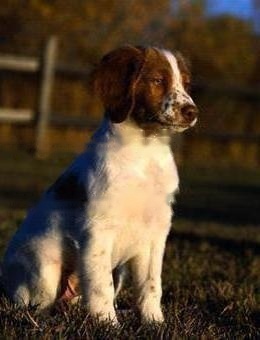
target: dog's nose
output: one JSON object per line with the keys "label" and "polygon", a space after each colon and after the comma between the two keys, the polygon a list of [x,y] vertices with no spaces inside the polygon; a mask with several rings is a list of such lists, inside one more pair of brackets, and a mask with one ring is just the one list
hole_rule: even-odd
{"label": "dog's nose", "polygon": [[196,119],[198,114],[198,110],[196,106],[195,105],[187,104],[189,105],[184,105],[181,109],[181,114],[183,118],[184,118],[187,123],[191,123]]}

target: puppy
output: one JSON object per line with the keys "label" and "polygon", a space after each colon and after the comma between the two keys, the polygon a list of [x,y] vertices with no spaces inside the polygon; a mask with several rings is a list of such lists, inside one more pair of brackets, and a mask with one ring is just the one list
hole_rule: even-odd
{"label": "puppy", "polygon": [[190,81],[188,70],[181,56],[159,48],[124,46],[104,56],[94,73],[93,86],[103,102],[105,112],[104,119],[85,150],[43,195],[40,201],[30,212],[8,246],[3,261],[1,280],[7,295],[16,303],[27,306],[28,304],[37,305],[40,310],[51,306],[58,300],[73,300],[76,296],[81,296],[91,315],[98,316],[100,320],[117,320],[114,305],[115,292],[119,291],[122,281],[121,270],[125,264],[129,262],[136,291],[136,302],[144,320],[162,322],[163,318],[160,302],[162,292],[161,285],[161,271],[166,238],[171,225],[172,205],[179,180],[170,144],[171,136],[175,131],[180,132],[194,125],[197,119],[197,109],[187,90]]}

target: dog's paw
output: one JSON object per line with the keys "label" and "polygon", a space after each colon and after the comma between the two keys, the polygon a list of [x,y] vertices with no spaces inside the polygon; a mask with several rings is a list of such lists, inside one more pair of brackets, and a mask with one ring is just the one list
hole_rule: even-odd
{"label": "dog's paw", "polygon": [[142,310],[141,313],[143,321],[149,323],[163,323],[164,321],[164,317],[160,307],[155,307],[157,308],[147,308]]}
{"label": "dog's paw", "polygon": [[99,322],[108,324],[114,327],[116,327],[120,326],[120,325],[116,316],[117,315],[114,315],[108,314],[100,313],[94,316],[98,321]]}

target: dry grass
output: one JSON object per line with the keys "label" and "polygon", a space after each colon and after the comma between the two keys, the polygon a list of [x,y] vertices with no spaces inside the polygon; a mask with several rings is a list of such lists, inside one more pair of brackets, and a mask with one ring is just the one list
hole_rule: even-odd
{"label": "dry grass", "polygon": [[[254,225],[250,223],[250,219],[260,220],[259,204],[260,178],[259,172],[249,173],[234,171],[219,171],[211,172],[201,169],[194,170],[190,168],[182,169],[182,194],[178,198],[180,216],[183,212],[187,217],[190,207],[196,210],[191,219],[175,219],[172,232],[167,243],[163,273],[163,306],[166,322],[160,326],[142,324],[138,315],[134,312],[118,312],[122,327],[114,328],[106,324],[101,324],[89,317],[86,310],[80,306],[69,306],[63,310],[59,309],[53,310],[50,315],[36,315],[35,310],[22,310],[12,305],[3,298],[0,298],[0,338],[27,339],[73,339],[77,338],[94,339],[170,339],[174,338],[239,339],[253,339],[260,338],[259,326],[260,322],[260,246],[259,223]],[[69,162],[72,156],[56,157],[46,161],[37,161],[27,154],[20,152],[1,152],[0,159],[1,164],[0,173],[0,258],[5,246],[25,215],[25,208],[29,207],[37,199],[44,188],[49,185]],[[129,310],[132,306],[132,290],[124,288],[119,298],[119,310]],[[236,225],[227,222],[226,216],[240,218],[239,212],[243,212],[244,222]],[[211,216],[222,216],[223,223],[200,221],[201,217]],[[213,212],[212,207],[218,207],[217,211]]]}
{"label": "dry grass", "polygon": [[[12,305],[2,297],[0,301],[0,337],[19,339],[23,338],[60,339],[84,338],[89,339],[150,339],[191,338],[233,339],[235,338],[256,339],[260,334],[258,327],[260,314],[259,302],[260,298],[259,283],[260,274],[259,239],[257,235],[259,227],[255,226],[236,226],[211,223],[195,223],[189,220],[176,220],[173,231],[169,238],[166,251],[163,274],[163,305],[166,321],[162,326],[142,324],[137,313],[130,310],[133,304],[131,287],[123,289],[118,302],[119,310],[129,310],[124,312],[118,312],[121,323],[120,328],[114,328],[106,324],[101,324],[89,317],[87,311],[81,306],[68,306],[62,309],[58,308],[54,309],[50,315],[37,315],[34,309],[24,310]],[[2,210],[0,214],[0,229],[3,235],[0,246],[1,254],[8,238],[20,222],[24,211],[6,211]]]}

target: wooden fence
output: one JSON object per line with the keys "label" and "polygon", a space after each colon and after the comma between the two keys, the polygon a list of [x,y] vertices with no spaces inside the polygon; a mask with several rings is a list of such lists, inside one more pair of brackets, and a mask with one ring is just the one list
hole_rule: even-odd
{"label": "wooden fence", "polygon": [[[49,126],[56,117],[51,117],[52,108],[51,105],[51,96],[53,88],[55,73],[61,73],[74,76],[78,78],[85,78],[88,76],[89,72],[85,69],[64,64],[57,64],[58,44],[58,40],[56,36],[52,36],[47,42],[44,49],[41,57],[36,58],[8,55],[0,55],[0,70],[5,70],[22,73],[39,73],[39,88],[37,106],[35,110],[31,109],[22,109],[0,108],[0,123],[31,123],[35,125],[35,147],[36,157],[43,158],[48,154],[48,143],[46,143],[46,134]],[[62,123],[75,124],[79,124],[79,119],[68,119],[64,118]],[[80,124],[88,125],[88,121],[84,122],[80,118]]]}
{"label": "wooden fence", "polygon": [[[0,123],[19,124],[19,123],[30,124],[34,124],[34,139],[35,143],[34,147],[37,157],[44,158],[48,153],[48,143],[46,143],[47,131],[51,124],[57,122],[58,118],[51,115],[52,111],[51,95],[54,89],[53,86],[56,73],[60,73],[73,76],[77,79],[86,79],[89,73],[88,69],[69,65],[61,64],[57,62],[58,48],[58,40],[56,36],[52,36],[47,42],[40,58],[33,58],[9,55],[0,55],[0,70],[7,70],[12,72],[33,73],[39,75],[38,97],[36,109],[22,109],[0,108]],[[201,91],[214,92],[214,94],[227,94],[232,97],[244,98],[246,100],[260,102],[260,93],[259,89],[247,88],[233,88],[221,86],[217,86],[214,84],[204,84],[200,83],[196,85],[195,91]],[[202,131],[198,134],[204,138],[208,138],[217,140],[244,139],[252,140],[256,142],[260,142],[260,134],[233,134],[222,133],[212,134]],[[62,124],[68,124],[72,126],[82,125],[86,126],[93,125],[93,121],[89,121],[85,119],[74,117],[63,117]]]}

